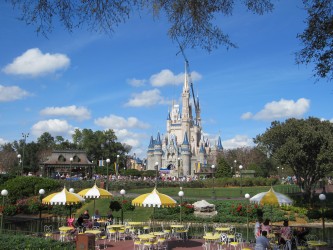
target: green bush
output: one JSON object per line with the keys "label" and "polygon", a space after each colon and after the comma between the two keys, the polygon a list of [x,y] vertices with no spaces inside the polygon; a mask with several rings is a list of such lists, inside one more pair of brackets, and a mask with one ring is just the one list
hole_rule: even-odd
{"label": "green bush", "polygon": [[27,249],[50,250],[48,249],[57,250],[74,250],[75,248],[75,243],[69,242],[61,242],[56,240],[33,237],[26,235],[19,235],[1,234],[0,237],[1,246],[0,248],[3,249],[9,249],[16,250]]}

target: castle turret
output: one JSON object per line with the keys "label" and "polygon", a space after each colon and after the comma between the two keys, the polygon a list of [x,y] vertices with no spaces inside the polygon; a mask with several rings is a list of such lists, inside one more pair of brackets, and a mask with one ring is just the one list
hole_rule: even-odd
{"label": "castle turret", "polygon": [[155,167],[155,163],[156,161],[158,164],[159,169],[162,168],[163,168],[162,161],[162,144],[160,136],[160,135],[159,131],[155,142],[154,149],[154,159],[155,161],[153,166],[153,170]]}
{"label": "castle turret", "polygon": [[191,156],[190,145],[188,139],[187,133],[185,132],[184,138],[183,142],[181,146],[181,150],[182,166],[182,172],[181,174],[185,176],[190,175],[191,175],[191,159],[190,161]]}

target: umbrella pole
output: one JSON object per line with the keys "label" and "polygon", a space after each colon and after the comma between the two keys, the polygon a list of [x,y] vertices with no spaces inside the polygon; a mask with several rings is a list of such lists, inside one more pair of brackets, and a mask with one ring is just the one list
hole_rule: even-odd
{"label": "umbrella pole", "polygon": [[69,208],[70,214],[69,218],[71,218],[71,214],[72,206],[71,204]]}
{"label": "umbrella pole", "polygon": [[95,202],[96,198],[94,198],[94,204],[93,208],[94,206],[93,212],[95,215]]}

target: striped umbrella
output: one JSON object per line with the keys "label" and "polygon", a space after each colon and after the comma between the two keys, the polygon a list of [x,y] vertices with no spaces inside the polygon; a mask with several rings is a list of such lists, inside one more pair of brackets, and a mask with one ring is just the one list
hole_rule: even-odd
{"label": "striped umbrella", "polygon": [[133,200],[132,201],[132,205],[137,206],[142,206],[147,207],[145,206],[152,207],[175,207],[177,202],[172,198],[169,196],[158,192],[156,188],[154,188],[154,189],[151,193],[147,193],[139,196]]}
{"label": "striped umbrella", "polygon": [[250,198],[250,202],[255,203],[262,205],[291,205],[293,202],[290,198],[285,195],[274,191],[273,187],[271,187],[269,191],[260,193]]}
{"label": "striped umbrella", "polygon": [[153,207],[154,209],[153,214],[153,218],[154,220],[155,208],[158,207],[175,207],[177,203],[174,199],[167,195],[158,192],[156,188],[156,186],[153,191],[150,193],[143,194],[132,200],[132,205],[137,206],[149,207]]}
{"label": "striped umbrella", "polygon": [[42,202],[43,204],[56,205],[70,205],[70,218],[71,216],[71,207],[74,203],[75,204],[81,203],[85,201],[85,199],[79,195],[78,194],[69,192],[66,188],[65,186],[64,189],[60,192],[54,193],[49,195],[43,199],[42,198]]}
{"label": "striped umbrella", "polygon": [[94,199],[94,213],[95,211],[95,199],[98,198],[111,198],[112,196],[112,194],[108,191],[104,189],[100,188],[97,187],[96,182],[92,188],[84,189],[77,194],[85,198],[90,198]]}

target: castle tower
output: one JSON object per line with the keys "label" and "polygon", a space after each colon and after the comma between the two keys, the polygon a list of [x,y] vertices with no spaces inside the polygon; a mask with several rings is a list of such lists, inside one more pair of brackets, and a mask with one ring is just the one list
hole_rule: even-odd
{"label": "castle tower", "polygon": [[[207,166],[210,164],[207,159],[212,158],[210,145],[211,144],[204,140],[201,122],[201,111],[198,97],[195,99],[193,95],[193,88],[190,76],[185,66],[185,73],[184,82],[181,95],[181,103],[179,104],[174,100],[171,107],[168,111],[166,119],[166,133],[161,140],[159,132],[155,141],[152,136],[147,152],[147,169],[151,170],[155,170],[155,162],[158,162],[160,170],[161,169],[172,176],[192,176],[198,166]],[[191,92],[193,98],[195,118],[193,116],[191,102]],[[216,147],[216,151],[223,147],[219,141]]]}

